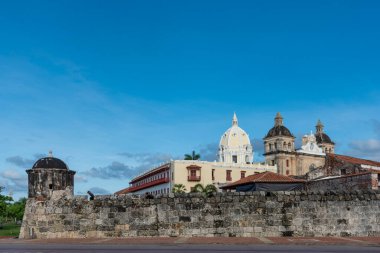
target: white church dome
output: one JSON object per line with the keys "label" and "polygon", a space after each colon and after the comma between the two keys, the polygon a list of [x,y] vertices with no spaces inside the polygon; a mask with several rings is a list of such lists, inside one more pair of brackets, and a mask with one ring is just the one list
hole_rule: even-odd
{"label": "white church dome", "polygon": [[253,156],[252,152],[252,148],[248,134],[242,129],[238,125],[238,121],[235,112],[232,121],[232,126],[223,134],[220,140],[219,149],[219,159],[221,162],[244,163],[252,162],[252,158]]}

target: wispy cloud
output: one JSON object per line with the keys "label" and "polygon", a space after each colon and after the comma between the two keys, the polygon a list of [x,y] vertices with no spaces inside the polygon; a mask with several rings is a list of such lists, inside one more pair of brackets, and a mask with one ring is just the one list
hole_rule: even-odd
{"label": "wispy cloud", "polygon": [[21,173],[17,171],[13,170],[5,170],[0,173],[0,174],[3,179],[1,183],[3,187],[4,186],[7,191],[12,192],[25,192],[27,189],[27,177],[25,173]]}
{"label": "wispy cloud", "polygon": [[201,160],[209,161],[213,161],[217,160],[218,144],[219,143],[208,143],[210,144],[201,145],[199,149],[199,153],[201,157]]}
{"label": "wispy cloud", "polygon": [[351,141],[348,145],[350,149],[345,153],[347,154],[363,158],[380,161],[380,122],[377,120],[372,120],[373,131],[378,138],[373,138],[365,140],[361,140]]}
{"label": "wispy cloud", "polygon": [[102,167],[94,167],[89,170],[83,172],[81,173],[90,177],[94,177],[104,179],[115,179],[117,178],[122,179],[129,178],[135,174],[136,173],[136,169],[117,161],[114,161],[109,165]]}
{"label": "wispy cloud", "polygon": [[131,166],[119,161],[114,161],[110,164],[106,166],[102,167],[94,167],[81,173],[87,176],[99,178],[104,179],[125,179],[131,178],[142,172],[169,160],[173,157],[167,154],[157,153],[150,154],[148,153],[134,153],[124,152],[118,154],[121,156],[133,160],[133,163],[137,163],[137,165]]}
{"label": "wispy cloud", "polygon": [[34,159],[25,158],[18,155],[6,158],[6,162],[17,166],[23,168],[31,168],[35,161],[46,156],[43,154],[35,154],[34,157]]}
{"label": "wispy cloud", "polygon": [[88,190],[90,191],[94,194],[98,194],[102,195],[109,194],[111,193],[107,190],[103,188],[99,187],[93,187]]}
{"label": "wispy cloud", "polygon": [[80,175],[75,175],[75,182],[85,183],[88,182],[88,178],[84,176]]}
{"label": "wispy cloud", "polygon": [[32,166],[35,161],[35,160],[23,158],[20,156],[13,156],[11,157],[6,158],[6,159],[7,162],[17,166],[20,167],[26,168],[30,168]]}
{"label": "wispy cloud", "polygon": [[264,150],[264,144],[262,139],[259,139],[255,138],[251,140],[251,144],[253,147],[254,153],[257,154],[255,155],[260,157],[263,156]]}
{"label": "wispy cloud", "polygon": [[168,154],[158,153],[136,153],[122,152],[124,153],[119,153],[120,156],[124,156],[124,157],[132,159],[142,164],[151,165],[159,163],[166,161],[168,161],[174,157]]}
{"label": "wispy cloud", "polygon": [[354,141],[350,143],[349,144],[350,150],[347,151],[347,154],[358,157],[363,158],[380,161],[380,140],[374,139],[368,139],[370,140]]}

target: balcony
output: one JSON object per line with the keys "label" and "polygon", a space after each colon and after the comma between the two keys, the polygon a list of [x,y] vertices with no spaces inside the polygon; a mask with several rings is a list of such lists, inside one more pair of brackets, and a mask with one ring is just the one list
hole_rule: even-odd
{"label": "balcony", "polygon": [[163,178],[159,179],[146,183],[136,186],[132,186],[129,188],[131,193],[132,192],[133,192],[147,188],[157,185],[169,182],[169,179],[167,178]]}
{"label": "balcony", "polygon": [[201,177],[199,176],[188,176],[188,181],[196,182],[201,180]]}

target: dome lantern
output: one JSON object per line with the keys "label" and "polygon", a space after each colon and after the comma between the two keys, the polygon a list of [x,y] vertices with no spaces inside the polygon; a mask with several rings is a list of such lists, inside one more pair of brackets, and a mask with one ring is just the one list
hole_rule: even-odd
{"label": "dome lantern", "polygon": [[279,111],[276,115],[275,120],[275,126],[282,126],[283,124],[283,118],[280,113]]}

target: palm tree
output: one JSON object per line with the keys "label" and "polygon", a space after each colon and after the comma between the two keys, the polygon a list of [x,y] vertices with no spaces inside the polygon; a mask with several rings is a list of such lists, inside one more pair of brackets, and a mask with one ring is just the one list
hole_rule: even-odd
{"label": "palm tree", "polygon": [[182,193],[186,192],[186,187],[182,184],[174,184],[173,189],[172,187],[172,192],[175,193]]}
{"label": "palm tree", "polygon": [[202,184],[197,184],[192,188],[192,192],[200,192],[206,195],[206,196],[210,196],[213,192],[217,192],[217,188],[212,184],[209,184],[204,187]]}
{"label": "palm tree", "polygon": [[200,154],[196,154],[194,150],[193,149],[192,154],[185,154],[184,156],[184,160],[199,160],[200,158]]}

